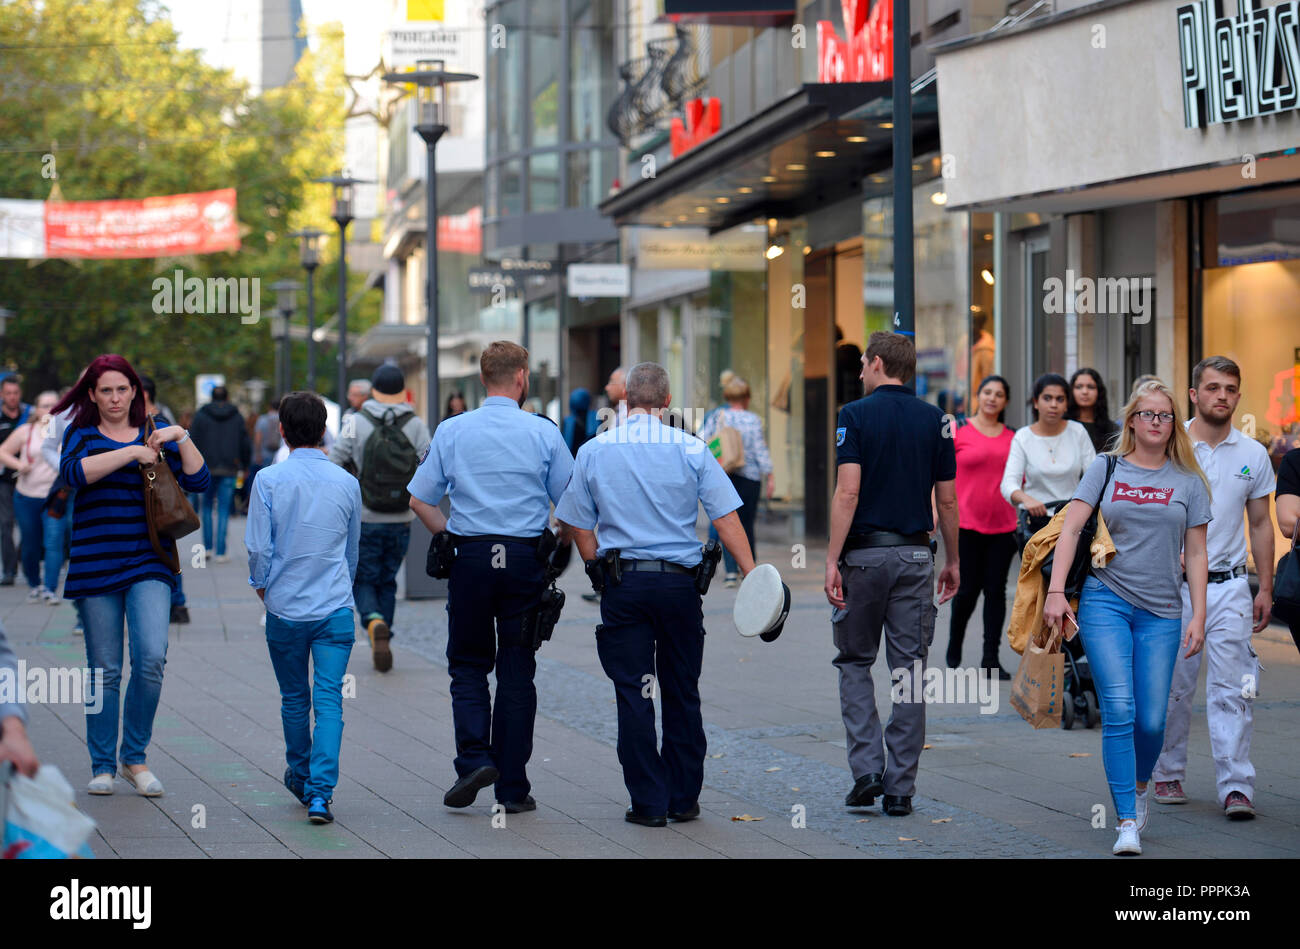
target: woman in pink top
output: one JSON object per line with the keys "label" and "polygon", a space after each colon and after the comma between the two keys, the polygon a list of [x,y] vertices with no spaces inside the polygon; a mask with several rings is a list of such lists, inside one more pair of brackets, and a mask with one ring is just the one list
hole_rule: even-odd
{"label": "woman in pink top", "polygon": [[[46,502],[58,474],[42,456],[41,447],[45,432],[45,421],[58,399],[57,392],[46,391],[38,397],[27,422],[13,430],[0,446],[0,463],[18,472],[14,497],[14,512],[20,530],[23,570],[29,586],[28,602],[42,600],[51,605],[59,603],[58,589],[60,572],[63,564],[65,519],[51,517],[46,510]],[[45,582],[41,583],[41,562],[43,552],[45,563]]]}
{"label": "woman in pink top", "polygon": [[1014,433],[1004,424],[1004,412],[1009,399],[1009,384],[1002,376],[991,375],[982,380],[977,391],[978,411],[955,434],[956,484],[959,512],[959,558],[963,566],[959,589],[954,598],[946,665],[953,669],[961,665],[961,649],[967,625],[982,591],[985,598],[983,611],[984,642],[981,668],[996,670],[1001,680],[1012,678],[999,664],[998,654],[1006,611],[1006,583],[1010,562],[1015,553],[1016,512],[1000,494],[1000,485]]}

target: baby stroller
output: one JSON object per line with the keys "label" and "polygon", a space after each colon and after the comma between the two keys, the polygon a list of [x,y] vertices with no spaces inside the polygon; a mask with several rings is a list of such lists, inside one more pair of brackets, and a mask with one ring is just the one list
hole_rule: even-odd
{"label": "baby stroller", "polygon": [[[1090,729],[1096,727],[1100,722],[1099,704],[1087,657],[1080,636],[1076,634],[1072,639],[1063,642],[1063,653],[1065,660],[1064,688],[1067,698],[1062,707],[1061,728],[1072,729],[1076,720]],[[1046,523],[1046,519],[1031,518],[1022,508],[1017,532],[1025,534],[1024,542]],[[1047,501],[1044,506],[1054,515],[1069,504],[1070,499]],[[1023,552],[1024,541],[1020,545]]]}

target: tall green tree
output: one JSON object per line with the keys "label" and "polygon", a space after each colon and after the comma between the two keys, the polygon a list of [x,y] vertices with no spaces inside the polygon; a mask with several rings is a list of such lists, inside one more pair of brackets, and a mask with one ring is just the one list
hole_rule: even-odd
{"label": "tall green tree", "polygon": [[[0,261],[0,305],[17,312],[0,344],[0,363],[24,373],[26,394],[72,383],[92,357],[116,351],[158,381],[161,399],[178,409],[193,404],[193,376],[202,372],[223,372],[232,386],[250,378],[273,379],[274,354],[269,329],[275,302],[270,286],[278,279],[302,279],[297,243],[288,233],[309,224],[331,233],[328,187],[310,181],[342,166],[345,101],[341,27],[331,23],[316,29],[317,49],[303,54],[291,83],[254,96],[245,81],[205,63],[198,52],[182,48],[164,6],[145,0],[9,0],[0,11],[0,198],[126,199],[236,187],[242,246],[239,251],[171,259]],[[186,277],[259,278],[262,320],[252,325],[238,315],[159,314],[154,311],[154,281],[180,268]],[[337,311],[337,240],[332,240],[316,277],[318,322]],[[359,333],[379,319],[379,301],[371,294],[349,312],[349,331]],[[331,352],[318,346],[318,378],[323,392],[334,396]],[[296,379],[301,381],[305,352],[295,353]]]}

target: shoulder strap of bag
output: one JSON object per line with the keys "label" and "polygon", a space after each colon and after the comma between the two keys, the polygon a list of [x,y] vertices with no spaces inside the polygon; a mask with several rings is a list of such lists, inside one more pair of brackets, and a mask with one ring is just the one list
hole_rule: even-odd
{"label": "shoulder strap of bag", "polygon": [[[145,495],[145,508],[146,520],[150,541],[154,551],[167,567],[175,574],[181,574],[179,563],[178,549],[175,541],[171,540],[168,545],[169,549],[164,546],[162,538],[158,535],[152,511],[152,501],[150,497],[150,488],[147,478],[142,478],[142,485]],[[152,416],[146,415],[146,432],[144,438],[146,445],[155,428]]]}
{"label": "shoulder strap of bag", "polygon": [[1107,455],[1106,471],[1106,475],[1095,506],[1099,515],[1100,512],[1100,506],[1103,501],[1106,488],[1116,469],[1118,459],[1116,455]]}

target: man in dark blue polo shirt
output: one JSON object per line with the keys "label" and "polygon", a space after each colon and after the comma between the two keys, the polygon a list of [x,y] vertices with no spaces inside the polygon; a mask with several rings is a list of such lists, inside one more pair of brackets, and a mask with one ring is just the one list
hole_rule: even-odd
{"label": "man in dark blue polo shirt", "polygon": [[918,763],[924,741],[925,711],[920,690],[904,690],[905,701],[895,701],[883,738],[870,671],[879,651],[883,624],[888,668],[905,671],[910,681],[916,661],[924,663],[934,632],[936,606],[929,532],[933,529],[931,491],[938,506],[946,563],[939,577],[940,603],[952,598],[959,585],[955,454],[951,427],[937,408],[916,397],[910,384],[915,375],[915,348],[910,339],[897,333],[873,332],[861,361],[865,396],[840,410],[836,435],[838,472],[827,554],[825,592],[834,609],[832,618],[849,763],[855,782],[845,805],[865,808],[883,794],[883,812],[895,817],[910,814]]}

